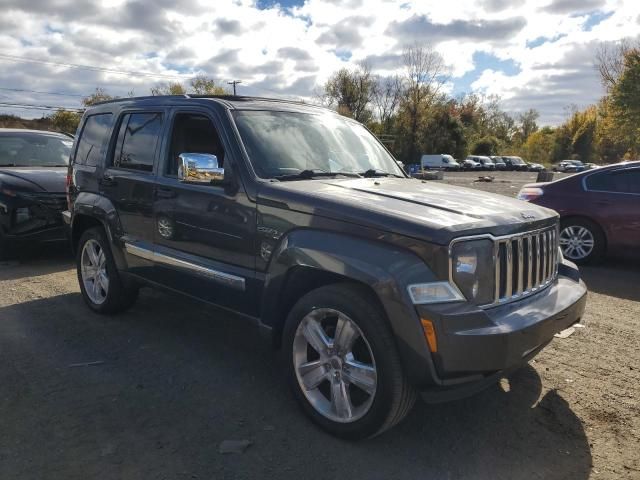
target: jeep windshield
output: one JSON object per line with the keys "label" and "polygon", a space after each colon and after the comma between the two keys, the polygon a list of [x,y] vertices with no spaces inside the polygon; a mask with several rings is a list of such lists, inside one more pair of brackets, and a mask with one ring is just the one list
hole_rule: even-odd
{"label": "jeep windshield", "polygon": [[276,111],[257,111],[241,110],[233,113],[240,136],[255,171],[260,178],[286,180],[301,180],[332,176],[390,176],[405,177],[398,164],[370,132],[357,122],[332,114],[325,113],[319,114]]}
{"label": "jeep windshield", "polygon": [[73,140],[45,133],[42,134],[29,132],[21,133],[12,134],[0,134],[0,167],[44,167],[67,166]]}

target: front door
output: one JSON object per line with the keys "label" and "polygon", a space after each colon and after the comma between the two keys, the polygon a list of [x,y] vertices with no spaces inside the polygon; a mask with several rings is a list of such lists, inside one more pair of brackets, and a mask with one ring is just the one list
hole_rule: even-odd
{"label": "front door", "polygon": [[[256,220],[256,206],[248,198],[238,178],[232,180],[233,162],[219,134],[215,117],[206,111],[176,109],[171,117],[171,128],[163,154],[162,168],[158,175],[153,205],[155,228],[154,236],[156,268],[161,282],[176,289],[223,306],[255,316],[258,312],[257,306],[258,286],[254,279],[255,269],[254,243]],[[228,182],[208,185],[182,183],[178,177],[179,155],[183,153],[204,153],[215,154]]]}

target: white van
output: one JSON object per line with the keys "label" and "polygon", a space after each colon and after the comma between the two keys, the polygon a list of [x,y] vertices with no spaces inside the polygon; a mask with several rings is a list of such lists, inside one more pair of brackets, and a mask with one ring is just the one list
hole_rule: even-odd
{"label": "white van", "polygon": [[447,154],[442,154],[428,155],[424,154],[426,155],[422,155],[420,163],[423,169],[433,169],[456,170],[460,170],[460,165],[452,156]]}

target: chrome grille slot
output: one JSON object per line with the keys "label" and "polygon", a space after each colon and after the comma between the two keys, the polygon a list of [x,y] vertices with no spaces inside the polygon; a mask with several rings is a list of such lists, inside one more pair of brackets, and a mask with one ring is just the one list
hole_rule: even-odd
{"label": "chrome grille slot", "polygon": [[556,278],[558,270],[558,236],[556,226],[545,229],[514,236],[495,238],[495,279],[496,283],[494,305],[521,298],[532,294],[547,286]]}

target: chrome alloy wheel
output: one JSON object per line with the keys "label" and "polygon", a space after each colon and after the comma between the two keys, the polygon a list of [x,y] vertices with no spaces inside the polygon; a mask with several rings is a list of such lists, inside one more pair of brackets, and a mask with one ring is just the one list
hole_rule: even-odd
{"label": "chrome alloy wheel", "polygon": [[581,260],[589,256],[593,251],[595,243],[594,236],[590,230],[582,226],[568,226],[561,231],[559,241],[564,256],[572,260]]}
{"label": "chrome alloy wheel", "polygon": [[84,245],[81,257],[81,273],[82,279],[86,293],[93,303],[99,305],[105,302],[108,293],[109,283],[108,275],[106,269],[106,257],[104,251],[99,243],[95,239],[90,239]]}
{"label": "chrome alloy wheel", "polygon": [[344,313],[328,308],[320,308],[312,311],[303,318],[296,331],[293,343],[293,359],[295,372],[299,386],[308,401],[318,413],[333,421],[341,423],[350,423],[362,418],[369,410],[373,402],[377,386],[377,371],[371,347],[356,323]]}

